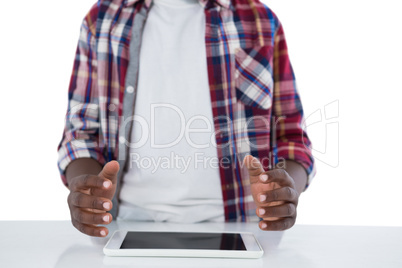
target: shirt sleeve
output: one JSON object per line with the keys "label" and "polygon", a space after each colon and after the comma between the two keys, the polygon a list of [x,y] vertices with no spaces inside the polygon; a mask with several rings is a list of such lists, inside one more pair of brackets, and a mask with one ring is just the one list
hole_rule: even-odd
{"label": "shirt sleeve", "polygon": [[288,50],[282,25],[278,20],[278,26],[275,33],[274,40],[273,71],[274,83],[273,106],[273,113],[276,129],[276,140],[277,148],[276,155],[279,162],[282,159],[293,160],[301,164],[305,169],[308,175],[308,180],[305,189],[309,186],[316,172],[314,160],[311,149],[311,142],[306,131],[303,127],[304,123],[304,115],[301,101],[296,83],[295,76],[289,59]]}
{"label": "shirt sleeve", "polygon": [[65,175],[66,169],[70,162],[79,158],[92,158],[98,161],[101,165],[105,165],[105,158],[102,152],[102,137],[100,129],[98,93],[97,74],[97,63],[93,25],[89,23],[93,18],[96,5],[95,5],[84,19],[82,23],[71,76],[68,93],[68,107],[65,119],[65,125],[61,141],[58,146],[58,167],[63,182],[67,187],[67,181]]}

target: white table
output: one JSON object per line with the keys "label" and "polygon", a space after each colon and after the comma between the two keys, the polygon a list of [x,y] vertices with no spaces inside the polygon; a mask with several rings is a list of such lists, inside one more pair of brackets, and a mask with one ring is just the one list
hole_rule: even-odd
{"label": "white table", "polygon": [[264,248],[264,256],[260,259],[218,259],[196,258],[156,258],[134,257],[108,257],[104,255],[102,250],[108,238],[92,238],[82,234],[75,229],[69,221],[0,221],[0,267],[10,268],[15,267],[38,267],[42,268],[53,267],[59,268],[64,267],[74,268],[83,267],[87,268],[114,267],[147,267],[151,268],[166,267],[179,268],[183,267],[200,268],[223,268],[316,267],[387,267],[402,267],[402,227],[366,227],[297,225],[284,232],[264,232],[258,229],[256,223],[210,223],[190,225],[182,225],[167,223],[113,222],[109,227],[109,237],[115,229],[136,230],[141,230],[228,231],[250,231],[254,233]]}

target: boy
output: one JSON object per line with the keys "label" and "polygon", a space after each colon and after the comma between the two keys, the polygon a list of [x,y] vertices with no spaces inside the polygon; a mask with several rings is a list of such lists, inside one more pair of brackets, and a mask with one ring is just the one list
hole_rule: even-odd
{"label": "boy", "polygon": [[282,25],[270,9],[257,0],[101,0],[91,8],[83,22],[69,89],[69,108],[63,137],[58,148],[59,156],[58,164],[63,181],[70,191],[68,201],[73,225],[83,233],[93,236],[107,236],[108,229],[97,224],[109,224],[113,218],[131,220],[185,222],[220,221],[257,221],[261,230],[285,230],[294,225],[299,194],[306,189],[315,173],[308,136],[302,128],[303,112],[288,54]]}

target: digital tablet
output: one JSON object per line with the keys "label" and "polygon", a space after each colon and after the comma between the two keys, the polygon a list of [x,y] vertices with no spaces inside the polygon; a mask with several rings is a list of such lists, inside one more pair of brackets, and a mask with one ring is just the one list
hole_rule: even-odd
{"label": "digital tablet", "polygon": [[263,249],[252,233],[218,232],[169,232],[149,231],[145,232],[141,231],[127,231],[119,230],[114,232],[112,236],[103,249],[104,254],[108,256],[125,256],[170,257],[206,257],[229,258],[260,258],[263,254]]}

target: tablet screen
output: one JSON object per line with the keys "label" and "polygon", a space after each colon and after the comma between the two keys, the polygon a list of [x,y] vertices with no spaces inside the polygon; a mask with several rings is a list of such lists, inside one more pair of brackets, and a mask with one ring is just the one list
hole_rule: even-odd
{"label": "tablet screen", "polygon": [[234,233],[194,233],[160,232],[128,232],[120,248],[121,249],[195,249],[218,250],[246,250],[245,246],[240,234]]}

